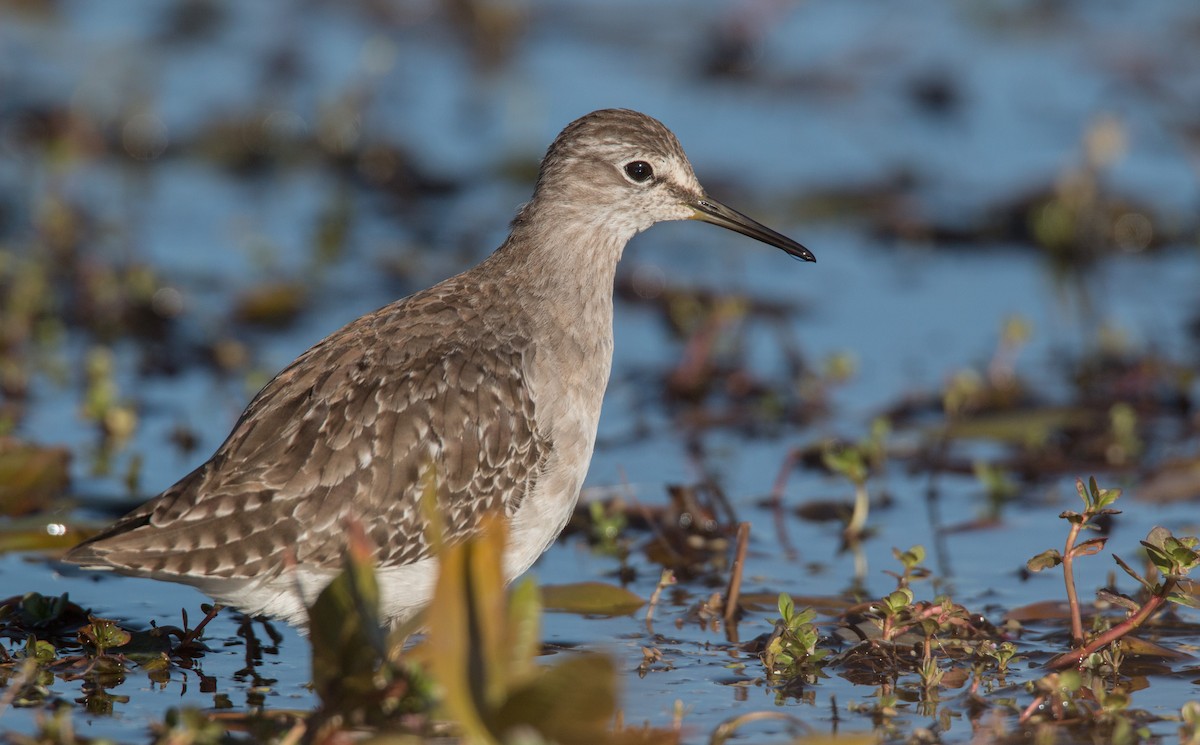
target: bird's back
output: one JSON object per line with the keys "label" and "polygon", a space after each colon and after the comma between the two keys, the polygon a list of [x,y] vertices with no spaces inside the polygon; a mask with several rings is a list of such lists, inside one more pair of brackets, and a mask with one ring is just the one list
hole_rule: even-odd
{"label": "bird's back", "polygon": [[381,568],[406,566],[430,557],[429,519],[421,499],[433,497],[446,540],[472,533],[483,514],[496,509],[512,516],[533,487],[550,453],[549,440],[539,428],[527,371],[532,357],[528,336],[510,311],[501,327],[492,322],[499,299],[468,272],[352,322],[307,351],[261,390],[213,457],[168,490],[68,553],[67,560],[84,565],[201,585],[212,578],[231,579],[273,576],[291,563],[332,572],[341,565],[346,520],[359,520],[376,546]]}

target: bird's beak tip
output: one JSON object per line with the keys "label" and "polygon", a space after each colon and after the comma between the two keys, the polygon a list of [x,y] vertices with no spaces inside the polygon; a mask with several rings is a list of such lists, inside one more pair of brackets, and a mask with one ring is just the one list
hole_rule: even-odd
{"label": "bird's beak tip", "polygon": [[706,196],[702,196],[689,203],[693,211],[691,218],[729,229],[780,249],[797,259],[812,262],[816,261],[815,255],[801,244]]}

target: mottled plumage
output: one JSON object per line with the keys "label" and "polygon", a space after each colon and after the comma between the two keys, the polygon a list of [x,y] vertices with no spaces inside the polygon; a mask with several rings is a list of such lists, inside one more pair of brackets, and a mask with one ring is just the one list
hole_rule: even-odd
{"label": "mottled plumage", "polygon": [[737,230],[812,261],[806,249],[705,197],[675,136],[654,119],[628,110],[597,111],[570,124],[553,143],[544,159],[534,197],[515,218],[509,238],[492,256],[471,270],[353,321],[303,354],[259,392],[212,458],[160,495],[72,550],[66,560],[92,567],[192,584],[222,603],[304,624],[306,606],[341,567],[347,520],[361,521],[376,547],[386,616],[404,620],[428,602],[436,569],[420,498],[432,488],[446,540],[469,535],[489,511],[502,511],[511,525],[505,572],[510,580],[527,569],[558,535],[573,509],[590,460],[612,353],[612,289],[617,261],[631,236],[662,220],[697,218]]}

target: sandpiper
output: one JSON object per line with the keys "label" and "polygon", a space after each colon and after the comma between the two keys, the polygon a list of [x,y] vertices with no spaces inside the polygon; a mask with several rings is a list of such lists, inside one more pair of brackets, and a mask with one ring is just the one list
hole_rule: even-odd
{"label": "sandpiper", "polygon": [[732,229],[808,261],[816,260],[804,246],[707,197],[674,134],[654,118],[629,110],[599,110],[574,121],[561,132],[545,155],[532,199],[520,209],[502,246],[474,268],[353,321],[301,355],[257,393],[214,456],[171,487],[69,552],[65,559],[84,566],[193,585],[224,605],[304,626],[308,606],[342,566],[347,520],[358,520],[376,547],[383,615],[395,623],[407,620],[431,600],[438,562],[429,541],[421,495],[431,488],[447,541],[469,536],[489,511],[501,511],[510,525],[504,572],[507,581],[525,572],[559,535],[575,505],[590,462],[612,359],[613,289],[616,266],[630,238],[660,221],[695,219]]}

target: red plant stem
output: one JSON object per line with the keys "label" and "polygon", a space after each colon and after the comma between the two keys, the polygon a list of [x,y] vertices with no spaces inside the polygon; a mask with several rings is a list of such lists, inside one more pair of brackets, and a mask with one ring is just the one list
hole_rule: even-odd
{"label": "red plant stem", "polygon": [[890,642],[898,634],[898,630],[895,628],[892,616],[885,616],[883,620],[883,624],[881,628],[881,638],[886,641]]}
{"label": "red plant stem", "polygon": [[791,472],[801,460],[802,456],[798,449],[792,449],[786,456],[774,483],[770,496],[770,502],[773,507],[778,507],[782,505],[785,490]]}
{"label": "red plant stem", "polygon": [[193,640],[199,637],[203,630],[220,612],[225,607],[220,604],[213,604],[207,614],[196,627],[190,630],[187,635],[187,640]]}
{"label": "red plant stem", "polygon": [[790,561],[794,561],[798,558],[798,554],[792,545],[787,530],[784,509],[784,494],[790,474],[802,460],[802,453],[797,449],[792,449],[786,456],[774,483],[770,496],[770,501],[778,540],[785,553],[786,558]]}
{"label": "red plant stem", "polygon": [[1071,621],[1072,647],[1081,647],[1084,643],[1084,637],[1082,625],[1081,611],[1074,580],[1073,571],[1073,554],[1074,544],[1084,523],[1073,523],[1068,535],[1063,556],[1063,565],[1064,577]]}
{"label": "red plant stem", "polygon": [[1063,669],[1078,664],[1088,656],[1136,629],[1141,625],[1166,603],[1168,595],[1172,592],[1176,584],[1176,579],[1166,578],[1160,591],[1153,595],[1138,611],[1121,623],[1113,627],[1080,649],[1056,657],[1046,665],[1051,669]]}
{"label": "red plant stem", "polygon": [[1021,714],[1018,721],[1023,724],[1029,720],[1046,699],[1046,694],[1039,694]]}

